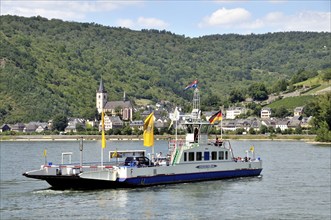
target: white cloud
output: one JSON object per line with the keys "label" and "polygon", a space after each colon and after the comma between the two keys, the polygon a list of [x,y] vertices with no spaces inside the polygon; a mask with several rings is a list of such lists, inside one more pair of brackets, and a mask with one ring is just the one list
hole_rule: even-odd
{"label": "white cloud", "polygon": [[117,25],[121,27],[132,28],[135,26],[135,22],[133,20],[129,19],[120,19],[118,20],[117,21]]}
{"label": "white cloud", "polygon": [[159,29],[165,28],[169,26],[167,23],[162,20],[154,18],[151,18],[139,17],[137,21],[138,25],[142,27],[155,28],[161,28]]}
{"label": "white cloud", "polygon": [[203,20],[203,21],[199,23],[199,27],[220,26],[226,26],[239,24],[246,21],[248,19],[250,19],[251,15],[248,11],[242,8],[239,8],[231,9],[222,8],[214,12],[209,16],[206,16]]}
{"label": "white cloud", "polygon": [[250,30],[255,31],[260,29],[264,29],[272,32],[279,31],[315,31],[320,32],[322,31],[331,32],[331,12],[301,11],[291,15],[286,15],[282,12],[277,11],[269,13],[263,17],[259,18],[252,18],[252,14],[245,9],[241,8],[230,9],[222,8],[205,17],[197,26],[201,28],[217,27],[215,28],[243,29],[240,31]]}
{"label": "white cloud", "polygon": [[150,29],[164,29],[168,27],[169,25],[169,24],[162,20],[155,18],[151,18],[139,17],[139,18],[135,20],[129,19],[119,19],[117,22],[118,25],[122,27],[125,27],[133,29],[145,29],[143,28]]}
{"label": "white cloud", "polygon": [[1,3],[1,14],[4,15],[8,14],[28,17],[35,16],[40,16],[45,17],[50,19],[55,18],[66,20],[77,20],[85,18],[87,13],[92,12],[105,12],[115,10],[121,7],[128,5],[136,4],[140,2],[134,1],[98,1],[100,0],[92,1],[16,1],[3,0]]}
{"label": "white cloud", "polygon": [[275,22],[274,25],[279,27],[281,30],[286,31],[315,31],[319,32],[322,31],[331,32],[331,13],[329,12],[320,12],[308,11],[305,11],[289,16],[284,16],[279,18],[279,22]]}

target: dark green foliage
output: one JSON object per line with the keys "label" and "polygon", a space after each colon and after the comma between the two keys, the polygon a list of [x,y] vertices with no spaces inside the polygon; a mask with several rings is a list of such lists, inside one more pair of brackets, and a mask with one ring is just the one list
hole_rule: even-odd
{"label": "dark green foliage", "polygon": [[229,95],[229,101],[233,103],[241,102],[245,100],[245,98],[243,92],[237,89],[233,90],[232,90]]}
{"label": "dark green foliage", "polygon": [[272,116],[273,117],[280,118],[284,118],[288,116],[292,115],[292,111],[291,113],[286,107],[282,106],[281,107],[273,109]]}
{"label": "dark green foliage", "polygon": [[291,84],[293,84],[304,81],[308,79],[318,75],[317,71],[307,71],[302,69],[298,71],[291,79]]}
{"label": "dark green foliage", "polygon": [[[95,92],[102,76],[110,100],[121,100],[125,90],[129,100],[148,99],[154,102],[166,100],[181,106],[186,111],[190,111],[193,90],[183,91],[183,88],[197,78],[201,92],[202,109],[217,109],[221,105],[227,105],[228,95],[236,87],[245,97],[249,87],[256,83],[263,83],[266,88],[259,88],[252,94],[256,100],[264,100],[267,96],[266,91],[276,91],[271,89],[278,80],[288,80],[302,73],[309,76],[318,70],[330,68],[330,33],[293,32],[256,35],[215,35],[196,38],[188,38],[165,31],[151,30],[133,31],[122,28],[112,28],[96,24],[67,22],[56,19],[49,20],[41,17],[26,18],[15,16],[1,16],[0,35],[0,123],[9,123],[35,121],[47,121],[59,113],[72,117],[82,117],[92,119],[96,117],[95,108]],[[241,96],[232,98],[237,101],[242,100]]]}
{"label": "dark green foliage", "polygon": [[248,94],[254,99],[252,100],[262,101],[268,99],[268,92],[264,83],[253,83],[248,89]]}
{"label": "dark green foliage", "polygon": [[314,129],[316,129],[316,133],[317,135],[316,140],[318,141],[331,142],[331,94],[330,92],[313,100],[308,103],[307,103],[305,111],[306,115],[311,113],[314,117],[311,123]]}
{"label": "dark green foliage", "polygon": [[327,68],[329,69],[325,69],[322,73],[322,79],[325,81],[331,80],[331,68]]}
{"label": "dark green foliage", "polygon": [[68,124],[68,120],[66,116],[67,115],[61,114],[56,115],[53,119],[53,126],[52,130],[62,131],[66,128]]}
{"label": "dark green foliage", "polygon": [[276,93],[282,92],[287,90],[288,83],[285,79],[281,79],[279,80],[274,84],[273,85],[271,88],[271,92]]}

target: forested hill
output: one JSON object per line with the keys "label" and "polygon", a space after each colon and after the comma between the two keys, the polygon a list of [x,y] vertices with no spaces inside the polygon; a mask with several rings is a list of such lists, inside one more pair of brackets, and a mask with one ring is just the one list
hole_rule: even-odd
{"label": "forested hill", "polygon": [[48,120],[58,113],[64,113],[69,116],[91,118],[95,113],[95,93],[102,76],[110,100],[121,100],[124,90],[129,100],[148,99],[153,101],[166,100],[186,107],[192,96],[192,90],[183,91],[183,88],[197,78],[201,92],[202,106],[214,108],[225,102],[229,93],[235,89],[247,88],[254,82],[262,82],[270,89],[277,80],[289,79],[300,71],[314,71],[330,68],[330,52],[331,48],[330,33],[298,32],[274,33],[258,35],[215,35],[196,38],[190,38],[165,31],[151,30],[134,31],[122,28],[116,28],[87,23],[66,22],[54,19],[50,20],[40,17],[27,18],[14,16],[1,16],[0,35],[1,39],[0,62],[0,117],[0,123],[8,122]]}

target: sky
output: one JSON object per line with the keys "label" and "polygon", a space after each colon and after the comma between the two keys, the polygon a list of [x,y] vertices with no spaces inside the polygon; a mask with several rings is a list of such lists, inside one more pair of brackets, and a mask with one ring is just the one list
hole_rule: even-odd
{"label": "sky", "polygon": [[231,33],[242,34],[261,34],[271,32],[296,31],[331,32],[331,0],[215,0],[183,0],[179,1],[173,0],[144,0],[140,1],[128,0],[64,0],[22,0],[1,0],[0,4],[1,15],[15,15],[27,17],[38,16],[44,17],[50,19],[54,18],[69,21],[95,23],[107,26],[116,27],[125,27],[133,30],[150,29],[165,30],[180,35],[184,35],[187,37],[197,37],[215,34],[227,34]]}

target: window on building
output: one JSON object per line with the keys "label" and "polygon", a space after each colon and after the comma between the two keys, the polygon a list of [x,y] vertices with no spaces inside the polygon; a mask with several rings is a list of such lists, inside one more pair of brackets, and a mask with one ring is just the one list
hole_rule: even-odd
{"label": "window on building", "polygon": [[194,161],[194,152],[189,152],[189,161]]}
{"label": "window on building", "polygon": [[201,161],[202,159],[202,152],[196,152],[196,159],[197,161]]}
{"label": "window on building", "polygon": [[217,160],[217,153],[218,152],[214,151],[212,153],[212,160]]}

